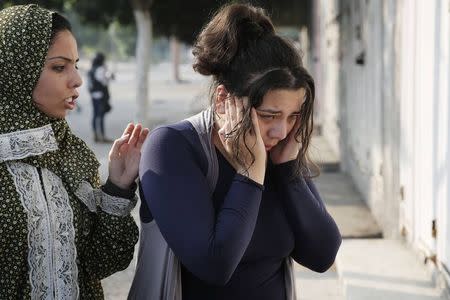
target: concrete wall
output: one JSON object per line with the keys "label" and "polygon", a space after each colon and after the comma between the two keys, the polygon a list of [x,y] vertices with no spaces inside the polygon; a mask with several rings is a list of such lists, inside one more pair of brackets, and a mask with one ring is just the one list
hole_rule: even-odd
{"label": "concrete wall", "polygon": [[440,67],[438,71],[439,81],[438,94],[439,104],[437,114],[438,139],[437,151],[435,163],[435,175],[436,179],[435,186],[437,197],[437,221],[438,233],[437,254],[439,259],[446,266],[449,277],[447,278],[450,283],[450,103],[450,21],[450,1],[441,1],[438,6],[437,12],[439,16],[440,24],[440,29],[438,33],[439,44],[438,59],[437,63]]}
{"label": "concrete wall", "polygon": [[402,0],[400,4],[398,39],[400,52],[396,55],[399,59],[398,78],[398,95],[401,104],[400,119],[400,184],[402,192],[399,221],[403,233],[412,246],[425,256],[435,259],[439,268],[448,273],[450,246],[450,233],[449,229],[450,219],[449,176],[450,172],[449,121],[449,67],[450,42],[449,37],[450,2],[446,1],[410,1]]}
{"label": "concrete wall", "polygon": [[321,89],[318,109],[324,135],[334,149],[340,156],[343,170],[351,175],[356,185],[382,226],[386,236],[395,236],[398,232],[398,203],[388,200],[389,197],[398,196],[398,183],[395,179],[398,172],[398,137],[398,104],[395,100],[395,42],[394,38],[396,2],[386,1],[368,1],[350,0],[348,1],[320,1],[318,12],[321,16],[319,20],[319,34],[314,37],[321,41],[312,43],[317,47],[312,51],[319,54],[318,67],[315,75],[318,79],[317,89]]}
{"label": "concrete wall", "polygon": [[[402,1],[400,33],[401,60],[400,65],[399,97],[401,104],[401,137],[400,182],[403,192],[400,214],[400,223],[407,239],[413,246],[429,257],[436,256],[438,263],[449,264],[448,255],[450,248],[448,227],[449,223],[449,174],[450,170],[448,137],[449,95],[448,91],[449,75],[449,1],[436,1],[428,3],[421,1]],[[434,222],[436,232],[432,232]]]}
{"label": "concrete wall", "polygon": [[312,49],[313,63],[312,70],[316,84],[316,120],[321,126],[324,133],[326,133],[331,147],[339,157],[340,151],[339,142],[340,138],[339,121],[339,109],[340,105],[339,92],[339,26],[338,21],[339,5],[339,1],[335,0],[319,0],[313,2],[313,9],[315,17],[313,23],[314,38],[312,44]]}
{"label": "concrete wall", "polygon": [[321,0],[316,2],[314,9],[312,52],[318,92],[318,114],[325,137],[340,156],[343,171],[349,174],[382,227],[386,237],[405,237],[413,248],[436,260],[442,270],[450,268],[450,117],[449,93],[450,77],[450,4],[448,0],[425,1],[421,0],[352,0],[330,1]]}

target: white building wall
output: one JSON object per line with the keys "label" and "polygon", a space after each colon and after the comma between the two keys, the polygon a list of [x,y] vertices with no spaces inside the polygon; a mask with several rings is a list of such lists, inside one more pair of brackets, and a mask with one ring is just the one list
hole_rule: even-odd
{"label": "white building wall", "polygon": [[436,127],[434,121],[437,98],[436,83],[437,78],[436,69],[436,58],[435,54],[436,44],[436,2],[434,1],[427,3],[423,1],[417,1],[416,6],[417,10],[416,15],[416,55],[414,63],[416,66],[414,91],[416,95],[413,105],[415,106],[414,124],[415,138],[413,146],[414,148],[414,158],[413,162],[415,169],[413,174],[414,178],[414,195],[411,196],[415,208],[415,216],[414,241],[418,246],[431,253],[435,253],[435,242],[432,236],[432,222],[435,218],[435,192],[433,188],[434,179],[433,176],[433,162],[436,149]]}
{"label": "white building wall", "polygon": [[[395,11],[395,5],[391,3],[386,9],[383,1],[368,1],[351,0],[342,2],[336,7],[337,3],[321,2],[325,25],[320,28],[326,31],[321,33],[320,51],[322,68],[321,80],[317,89],[324,88],[321,109],[321,117],[324,136],[333,147],[339,149],[342,169],[352,176],[357,187],[383,227],[386,235],[392,236],[398,232],[398,206],[386,199],[394,190],[398,196],[398,184],[393,184],[394,175],[398,170],[398,165],[393,172],[393,162],[398,161],[398,144],[393,148],[386,149],[384,138],[398,139],[398,118],[385,117],[385,110],[391,116],[396,114],[399,104],[394,102],[394,62],[393,58],[394,40],[394,23],[390,20]],[[385,187],[387,182],[387,193]]]}
{"label": "white building wall", "polygon": [[399,93],[401,110],[400,111],[401,126],[400,143],[400,187],[401,197],[399,219],[402,234],[407,237],[410,242],[414,239],[414,232],[415,216],[412,198],[414,194],[414,172],[416,168],[413,163],[414,159],[415,121],[415,108],[414,104],[416,100],[415,85],[415,80],[416,66],[414,62],[416,55],[416,50],[415,46],[416,42],[416,8],[415,1],[407,1],[403,0],[399,10],[401,14],[399,18],[400,22],[399,38],[400,42],[399,49],[400,54],[399,59],[400,64],[399,71]]}
{"label": "white building wall", "polygon": [[[403,232],[409,242],[424,255],[431,258],[436,258],[437,264],[442,270],[448,269],[450,248],[449,213],[450,198],[448,193],[449,187],[450,158],[449,137],[449,67],[449,1],[437,1],[427,2],[420,0],[410,1],[402,0],[401,4],[400,27],[400,68],[399,94],[401,105],[401,130],[400,181],[403,198],[401,205],[399,220]],[[436,226],[433,232],[433,222]]]}
{"label": "white building wall", "polygon": [[400,190],[400,179],[399,181],[400,167],[399,161],[400,153],[400,110],[401,112],[398,84],[400,75],[399,70],[401,53],[398,36],[399,1],[395,0],[387,0],[382,3],[383,22],[381,35],[383,40],[383,71],[381,75],[381,111],[382,145],[381,168],[380,175],[382,179],[383,198],[378,198],[379,205],[373,205],[377,210],[377,217],[383,225],[384,233],[385,237],[398,237],[400,233],[399,218]]}
{"label": "white building wall", "polygon": [[437,50],[437,64],[438,68],[437,72],[438,76],[437,99],[437,105],[435,106],[436,118],[435,122],[437,131],[436,148],[436,154],[434,162],[434,175],[435,181],[434,188],[436,192],[437,242],[437,260],[443,264],[441,266],[448,275],[450,274],[450,196],[449,192],[450,182],[450,117],[449,119],[450,111],[450,95],[449,91],[450,81],[450,1],[439,1],[436,6],[439,23],[439,29],[436,35],[438,41]]}
{"label": "white building wall", "polygon": [[[434,257],[442,270],[450,267],[450,96],[450,2],[446,0],[427,1],[421,0],[394,0],[374,1],[344,0],[339,2],[333,1],[320,1],[315,13],[319,18],[313,39],[313,53],[319,57],[316,69],[317,88],[320,99],[319,113],[324,135],[333,147],[339,150],[343,170],[349,173],[383,229],[386,237],[398,237],[400,233],[405,236],[413,248],[418,249],[427,256]],[[437,231],[433,233],[432,224],[436,224]]]}
{"label": "white building wall", "polygon": [[312,74],[315,80],[316,86],[315,121],[320,124],[333,151],[339,156],[340,152],[339,143],[340,138],[339,121],[339,109],[340,105],[339,94],[339,26],[338,22],[339,4],[339,0],[318,0],[313,2],[313,12],[315,16],[313,23],[313,34],[311,54],[313,58],[311,67]]}

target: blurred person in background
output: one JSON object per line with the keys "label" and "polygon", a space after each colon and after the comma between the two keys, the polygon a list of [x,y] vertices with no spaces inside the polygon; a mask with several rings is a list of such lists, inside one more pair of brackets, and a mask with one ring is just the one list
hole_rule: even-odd
{"label": "blurred person in background", "polygon": [[111,111],[109,85],[110,80],[114,80],[114,74],[108,71],[105,61],[105,55],[99,51],[92,60],[92,66],[88,73],[88,88],[91,98],[93,106],[93,112],[92,125],[94,136],[94,142],[104,142],[108,143],[113,141],[106,137],[105,134],[104,118],[106,114]]}

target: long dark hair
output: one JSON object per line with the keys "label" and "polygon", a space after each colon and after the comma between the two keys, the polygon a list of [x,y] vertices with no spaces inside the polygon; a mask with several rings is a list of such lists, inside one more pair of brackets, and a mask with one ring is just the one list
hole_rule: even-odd
{"label": "long dark hair", "polygon": [[59,33],[66,30],[70,32],[72,32],[72,28],[70,23],[65,17],[60,14],[56,12],[52,12],[52,29],[50,39],[50,46],[53,44],[58,33]]}
{"label": "long dark hair", "polygon": [[[315,94],[314,80],[303,66],[299,51],[287,40],[276,34],[273,24],[263,9],[247,4],[229,4],[221,8],[204,28],[197,38],[193,51],[195,61],[192,68],[201,74],[213,76],[212,92],[219,85],[224,85],[228,92],[239,98],[248,97],[250,106],[245,109],[243,120],[235,130],[232,144],[233,154],[238,163],[243,164],[239,154],[239,140],[249,132],[253,130],[251,119],[251,107],[259,107],[262,103],[264,95],[271,90],[280,89],[298,90],[303,87],[306,91],[305,100],[300,111],[300,127],[295,135],[296,139],[302,146],[297,158],[297,165],[296,174],[308,177],[312,176],[308,166],[314,166],[318,174],[318,168],[308,160],[307,153],[313,129],[313,110]],[[212,105],[214,105],[213,94],[211,98]]]}

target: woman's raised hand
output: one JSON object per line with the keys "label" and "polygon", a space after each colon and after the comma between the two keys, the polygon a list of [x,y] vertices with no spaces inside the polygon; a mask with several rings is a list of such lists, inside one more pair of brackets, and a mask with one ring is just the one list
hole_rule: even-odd
{"label": "woman's raised hand", "polygon": [[149,132],[149,128],[142,128],[141,124],[134,125],[131,122],[126,128],[120,138],[115,140],[109,153],[109,180],[120,188],[128,189],[138,176],[138,170],[141,154],[141,148]]}
{"label": "woman's raised hand", "polygon": [[[246,98],[240,99],[229,95],[225,101],[225,121],[222,126],[218,131],[218,133],[226,152],[227,158],[239,174],[247,176],[258,183],[263,184],[266,166],[266,161],[267,155],[262,137],[260,132],[258,120],[256,112],[254,108],[251,109],[251,115],[253,126],[253,132],[247,132],[245,136],[241,136],[238,142],[239,161],[245,165],[240,165],[238,161],[234,158],[233,149],[234,140],[233,136],[243,120],[244,106],[248,106],[248,99]],[[250,152],[253,154],[255,160],[252,165],[252,156]]]}

